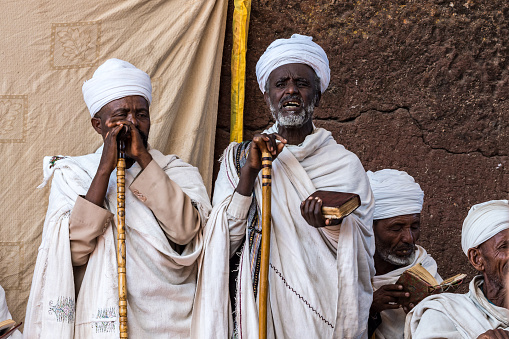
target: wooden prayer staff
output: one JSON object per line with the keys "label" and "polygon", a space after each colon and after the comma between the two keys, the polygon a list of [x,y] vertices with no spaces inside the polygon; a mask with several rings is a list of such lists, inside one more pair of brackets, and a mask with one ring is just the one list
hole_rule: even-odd
{"label": "wooden prayer staff", "polygon": [[125,142],[122,140],[119,141],[119,152],[117,164],[117,237],[118,251],[117,255],[118,271],[119,312],[119,320],[120,338],[128,338],[127,327],[127,298],[126,275],[126,258],[125,235],[125,170],[126,166],[125,161]]}
{"label": "wooden prayer staff", "polygon": [[259,304],[259,339],[267,339],[267,310],[268,288],[268,275],[269,267],[270,245],[271,223],[271,178],[272,156],[266,149],[262,151],[262,231],[261,254],[260,279]]}

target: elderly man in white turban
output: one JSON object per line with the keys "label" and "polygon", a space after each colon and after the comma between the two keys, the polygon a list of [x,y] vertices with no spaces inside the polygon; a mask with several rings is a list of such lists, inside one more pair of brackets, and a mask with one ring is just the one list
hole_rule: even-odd
{"label": "elderly man in white turban", "polygon": [[405,338],[448,338],[452,339],[467,338],[509,338],[509,305],[507,300],[506,277],[509,271],[509,205],[507,200],[494,200],[475,205],[471,208],[463,224],[461,239],[462,248],[472,266],[481,273],[470,282],[469,292],[465,294],[458,294],[444,293],[426,298],[409,313],[406,321]]}
{"label": "elderly man in white turban", "polygon": [[128,333],[131,338],[190,338],[192,306],[195,292],[199,256],[202,248],[202,226],[211,208],[206,190],[198,170],[173,155],[164,155],[149,146],[147,141],[150,127],[151,80],[149,76],[129,63],[118,59],[110,59],[98,68],[91,79],[85,82],[82,89],[85,101],[90,111],[92,127],[102,136],[104,144],[97,152],[79,157],[45,157],[44,162],[45,183],[53,176],[49,203],[27,308],[25,338],[119,338],[118,286],[116,252],[116,180],[117,142],[122,138],[125,144],[126,164],[126,187],[125,200],[127,300]]}
{"label": "elderly man in white turban", "polygon": [[420,263],[437,281],[442,282],[441,278],[437,272],[437,264],[424,248],[416,244],[420,235],[420,214],[422,209],[424,194],[419,185],[407,172],[390,169],[384,169],[376,172],[367,172],[375,199],[375,210],[373,218],[373,227],[376,248],[374,258],[376,274],[373,280],[373,300],[370,311],[369,328],[370,334],[374,332],[375,338],[386,339],[403,339],[406,313],[415,305],[403,305],[398,302],[399,298],[409,297],[410,293],[402,291],[403,286],[395,284],[403,272]]}
{"label": "elderly man in white turban", "polygon": [[[272,231],[270,245],[268,320],[268,338],[367,338],[366,326],[372,295],[371,278],[374,274],[373,253],[372,215],[374,203],[366,174],[358,158],[335,141],[329,131],[315,127],[312,121],[313,112],[329,83],[330,73],[327,56],[322,48],[309,37],[295,34],[290,39],[278,39],[271,44],[257,63],[256,72],[260,88],[276,122],[274,126],[255,136],[252,141],[238,144],[233,143],[225,150],[215,187],[213,201],[214,209],[204,232],[205,246],[202,277],[194,315],[197,322],[196,338],[227,338],[232,330],[240,338],[258,338],[258,312],[261,224],[261,147],[267,147],[275,159],[272,164]],[[318,190],[358,193],[363,204],[339,225],[333,225],[321,215],[321,200],[311,195]],[[213,272],[228,270],[228,261],[240,249],[238,266],[233,269],[237,272],[233,323],[228,321],[229,309],[228,300],[228,274],[213,276]],[[214,313],[207,313],[199,305],[215,305]]]}

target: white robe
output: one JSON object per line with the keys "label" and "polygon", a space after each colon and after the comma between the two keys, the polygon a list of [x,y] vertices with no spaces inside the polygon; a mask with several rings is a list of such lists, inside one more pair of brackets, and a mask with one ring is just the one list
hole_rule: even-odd
{"label": "white robe", "polygon": [[[272,165],[272,223],[269,280],[269,295],[268,338],[367,338],[366,326],[372,298],[371,278],[374,274],[373,254],[374,244],[372,229],[373,197],[365,171],[356,156],[334,141],[330,132],[317,127],[300,145],[286,146]],[[246,233],[246,220],[236,220],[227,211],[239,179],[234,164],[234,143],[225,152],[215,188],[214,199],[215,206],[204,231],[205,245],[193,318],[193,338],[227,338],[233,327],[229,318],[228,273],[212,274],[227,271],[230,252],[235,250],[236,245],[231,233]],[[300,203],[316,190],[327,190],[358,193],[363,205],[342,222],[338,240],[323,230],[309,226],[301,215]],[[236,306],[237,336],[241,338],[258,338],[258,303],[254,296],[250,267],[249,245],[243,247],[237,286]],[[255,197],[261,197],[261,171],[254,189]],[[214,312],[206,312],[207,305],[214,305]],[[261,211],[261,199],[257,199],[258,207]]]}
{"label": "white robe", "polygon": [[481,334],[492,329],[509,329],[509,310],[492,304],[485,297],[480,286],[483,282],[482,276],[476,276],[470,283],[469,292],[465,294],[441,293],[443,294],[433,295],[425,299],[408,314],[405,327],[405,338],[422,339],[442,338],[455,339],[467,339],[476,338]]}
{"label": "white robe", "polygon": [[[67,157],[56,162],[54,167],[49,167],[49,157],[45,158],[45,182],[53,175],[49,204],[38,254],[26,315],[25,338],[118,338],[118,284],[116,254],[116,229],[108,226],[103,235],[98,237],[96,246],[90,257],[76,303],[69,237],[69,216],[78,195],[85,195],[98,167],[101,156],[99,152],[79,157]],[[182,254],[178,254],[171,246],[152,211],[136,198],[130,190],[126,189],[125,201],[126,207],[126,259],[128,302],[128,333],[131,338],[166,338],[170,337],[187,338],[190,334],[192,304],[195,292],[197,269],[196,262],[202,250],[202,239],[201,232],[186,246]],[[202,220],[206,220],[210,205],[206,191],[197,169],[183,162],[175,156],[165,156],[153,149],[149,151],[153,158],[172,180],[176,182],[199,209]],[[116,170],[111,174],[106,200],[107,209],[116,214]],[[136,163],[126,171],[126,188],[130,185],[142,169]]]}
{"label": "white robe", "polygon": [[[395,284],[403,272],[420,263],[440,284],[443,281],[437,271],[437,265],[435,261],[426,251],[423,247],[417,245],[416,255],[414,260],[410,265],[396,269],[383,275],[376,275],[373,279],[373,286],[374,292],[384,285]],[[382,311],[381,314],[382,322],[375,332],[375,338],[380,339],[404,339],[404,331],[406,314],[402,308],[398,309],[390,309]]]}

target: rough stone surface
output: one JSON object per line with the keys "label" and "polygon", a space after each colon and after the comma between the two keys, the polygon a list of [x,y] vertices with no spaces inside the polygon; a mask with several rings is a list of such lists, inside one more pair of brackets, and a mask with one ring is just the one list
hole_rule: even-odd
{"label": "rough stone surface", "polygon": [[[245,113],[245,140],[272,123],[256,81],[255,70],[256,62],[270,42],[277,38],[288,38],[294,33],[311,35],[328,53],[332,75],[330,87],[324,94],[315,115],[315,125],[331,130],[336,140],[358,155],[367,170],[390,168],[404,170],[416,178],[425,192],[425,201],[422,217],[421,243],[438,262],[440,275],[447,277],[458,272],[474,273],[461,250],[460,239],[462,221],[471,205],[491,199],[507,199],[509,191],[509,67],[509,4],[502,0],[422,1],[366,0],[353,1],[331,0],[307,0],[296,2],[279,0],[265,1],[253,1],[248,44]],[[230,4],[222,72],[216,143],[216,160],[229,142],[231,30],[233,4]]]}

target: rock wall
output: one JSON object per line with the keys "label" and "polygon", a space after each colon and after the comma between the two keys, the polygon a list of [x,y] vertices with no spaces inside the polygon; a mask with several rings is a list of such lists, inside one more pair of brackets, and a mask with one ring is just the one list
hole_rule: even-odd
{"label": "rock wall", "polygon": [[[248,43],[245,114],[245,140],[273,123],[256,81],[255,64],[273,39],[290,37],[294,33],[312,35],[328,54],[332,76],[330,85],[315,112],[315,125],[331,130],[336,140],[358,155],[367,170],[390,168],[405,170],[419,182],[425,193],[420,244],[424,246],[438,262],[440,274],[444,277],[461,272],[469,273],[469,279],[474,273],[461,249],[460,240],[462,222],[471,205],[493,199],[507,199],[509,195],[509,67],[509,5],[505,0],[419,1],[372,0],[347,1],[340,0],[269,1],[253,0]],[[215,158],[219,157],[229,141],[231,32],[233,5],[231,0],[223,59]]]}

